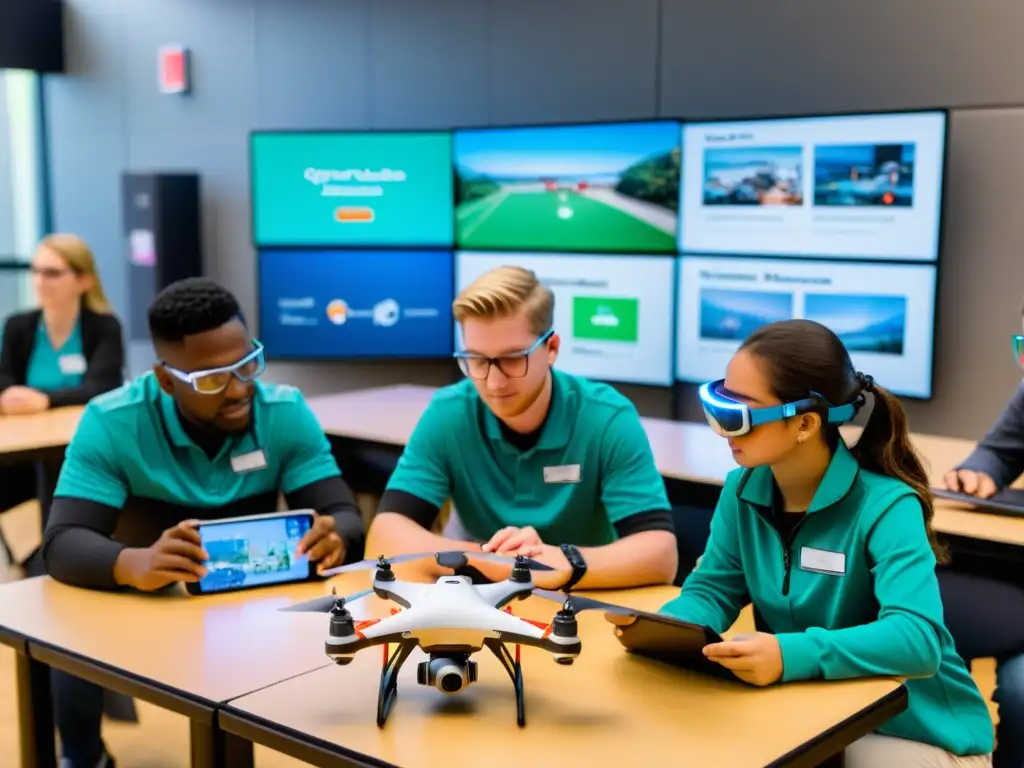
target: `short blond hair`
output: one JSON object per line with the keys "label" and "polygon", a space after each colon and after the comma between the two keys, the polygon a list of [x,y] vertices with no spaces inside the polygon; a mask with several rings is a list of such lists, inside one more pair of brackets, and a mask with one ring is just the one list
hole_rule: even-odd
{"label": "short blond hair", "polygon": [[83,239],[74,234],[56,233],[44,237],[39,244],[39,248],[46,248],[59,256],[76,275],[92,277],[92,285],[83,296],[84,305],[94,312],[101,314],[110,314],[112,310],[104,291],[93,252]]}
{"label": "short blond hair", "polygon": [[513,316],[520,311],[525,312],[532,332],[538,336],[547,332],[553,325],[554,297],[552,291],[540,282],[535,273],[522,267],[505,265],[491,270],[480,276],[458,294],[452,305],[455,321],[461,324],[470,318],[491,319]]}

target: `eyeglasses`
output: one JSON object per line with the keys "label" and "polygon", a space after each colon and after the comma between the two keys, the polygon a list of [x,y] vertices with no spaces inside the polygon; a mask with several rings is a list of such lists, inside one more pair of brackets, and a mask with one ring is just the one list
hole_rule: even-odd
{"label": "eyeglasses", "polygon": [[1020,365],[1024,369],[1024,335],[1015,335],[1013,338],[1014,357],[1019,366]]}
{"label": "eyeglasses", "polygon": [[178,379],[191,385],[196,392],[206,395],[214,395],[223,392],[234,377],[243,382],[248,382],[253,380],[263,373],[265,369],[265,361],[263,344],[253,339],[254,350],[235,364],[220,368],[191,372],[184,372],[161,363],[165,369]]}
{"label": "eyeglasses", "polygon": [[51,267],[39,267],[33,266],[29,268],[33,275],[41,277],[45,279],[56,279],[69,274],[74,274],[74,270],[68,269],[63,269]]}
{"label": "eyeglasses", "polygon": [[551,329],[544,334],[528,349],[522,352],[495,358],[488,357],[469,352],[457,352],[453,355],[458,361],[460,368],[466,376],[477,379],[487,379],[492,364],[496,366],[506,378],[520,378],[525,376],[528,372],[530,356],[553,335],[555,330]]}

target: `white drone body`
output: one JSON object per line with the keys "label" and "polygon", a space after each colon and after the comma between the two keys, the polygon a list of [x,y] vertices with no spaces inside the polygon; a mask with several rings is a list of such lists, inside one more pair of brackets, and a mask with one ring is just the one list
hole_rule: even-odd
{"label": "white drone body", "polygon": [[[530,568],[546,567],[525,558],[500,558],[515,563],[508,580],[496,583],[476,584],[466,575],[443,576],[433,583],[406,582],[396,579],[389,562],[382,557],[376,564],[377,569],[372,588],[347,599],[352,600],[373,593],[402,607],[389,617],[356,621],[345,607],[345,598],[334,601],[325,653],[337,663],[346,666],[360,650],[373,646],[399,646],[393,654],[386,652],[378,704],[378,725],[383,726],[396,692],[398,669],[417,646],[428,654],[429,660],[418,664],[417,681],[448,694],[458,693],[477,680],[476,663],[469,657],[486,647],[501,660],[516,687],[518,724],[525,725],[519,645],[534,646],[550,652],[557,663],[570,666],[582,651],[574,609],[567,601],[549,624],[515,616],[504,606],[534,594],[535,586]],[[438,563],[458,571],[467,564],[466,553],[436,553]],[[314,610],[328,610],[323,600],[313,602]],[[507,650],[506,643],[516,646],[515,657]],[[537,590],[551,600],[557,596]],[[344,566],[328,574],[354,568]]]}

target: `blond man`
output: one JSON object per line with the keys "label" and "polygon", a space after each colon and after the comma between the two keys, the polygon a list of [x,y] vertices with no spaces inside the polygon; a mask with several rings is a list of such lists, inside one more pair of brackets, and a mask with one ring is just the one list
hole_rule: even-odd
{"label": "blond man", "polygon": [[[634,404],[609,386],[555,370],[560,340],[553,326],[554,296],[531,271],[507,265],[484,274],[460,293],[453,303],[454,318],[461,328],[465,349],[455,353],[466,380],[438,391],[420,420],[391,477],[371,529],[370,539],[385,546],[389,554],[460,549],[535,557],[555,570],[535,572],[536,583],[549,588],[584,589],[618,588],[672,582],[677,570],[677,548],[667,495]],[[430,530],[445,502],[451,499],[457,511],[459,538],[435,535]],[[473,563],[487,578],[503,578],[499,570]]]}

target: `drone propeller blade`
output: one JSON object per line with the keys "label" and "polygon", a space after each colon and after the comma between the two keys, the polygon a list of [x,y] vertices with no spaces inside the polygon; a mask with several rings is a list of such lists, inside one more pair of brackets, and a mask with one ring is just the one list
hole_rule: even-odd
{"label": "drone propeller blade", "polygon": [[350,595],[340,597],[334,594],[320,597],[280,609],[281,611],[292,612],[306,612],[329,613],[338,601],[342,600],[347,603],[352,602],[373,593],[374,589],[369,589]]}
{"label": "drone propeller blade", "polygon": [[[325,570],[321,575],[327,577],[342,573],[376,569],[380,564],[380,558],[376,559],[367,559]],[[395,564],[424,558],[433,557],[435,553],[414,553],[412,554],[406,554],[385,558],[386,562],[390,564]]]}
{"label": "drone propeller blade", "polygon": [[[487,560],[493,562],[514,565],[517,563],[517,558],[499,555],[492,553],[472,552],[466,554],[471,558]],[[553,567],[533,559],[524,557],[520,560],[528,569],[538,571],[553,571]]]}
{"label": "drone propeller blade", "polygon": [[573,595],[555,591],[535,589],[534,594],[559,603],[567,603],[576,612],[587,610],[599,610],[605,612],[628,616],[638,615],[639,611],[622,606],[579,595]]}

